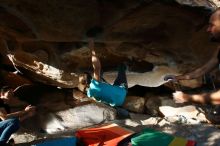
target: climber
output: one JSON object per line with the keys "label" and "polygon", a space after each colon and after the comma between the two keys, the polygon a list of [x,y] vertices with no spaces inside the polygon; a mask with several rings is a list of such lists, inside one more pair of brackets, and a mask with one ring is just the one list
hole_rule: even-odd
{"label": "climber", "polygon": [[108,104],[112,106],[120,106],[124,103],[127,92],[127,84],[126,73],[125,75],[126,68],[125,64],[121,64],[119,67],[118,75],[113,85],[110,84],[102,80],[101,75],[101,64],[99,59],[94,49],[94,37],[96,34],[96,32],[100,30],[96,27],[87,32],[87,36],[89,37],[89,47],[91,51],[91,55],[93,70],[93,75],[87,74],[89,73],[85,74],[79,76],[79,83],[78,88],[85,93],[86,92],[88,97],[93,97],[98,101],[100,101]]}
{"label": "climber", "polygon": [[[218,46],[212,57],[206,64],[201,67],[197,69],[192,72],[177,76],[173,75],[168,75],[164,77],[164,80],[171,80],[175,81],[182,80],[187,80],[197,78],[211,71],[220,64],[220,46]],[[173,95],[174,100],[178,103],[191,102],[199,103],[203,104],[208,103],[216,105],[219,105],[220,103],[220,90],[218,90],[218,91],[210,93],[195,94],[191,95],[190,94],[186,94],[180,91],[176,91]],[[217,8],[212,14],[209,21],[209,25],[207,29],[207,32],[210,33],[211,39],[211,40],[215,41],[220,42],[220,8]]]}
{"label": "climber", "polygon": [[0,135],[0,145],[3,146],[10,146],[11,144],[7,142],[12,134],[18,130],[20,126],[20,121],[22,121],[27,118],[33,116],[35,113],[35,107],[30,105],[25,108],[24,110],[16,112],[10,112],[10,104],[16,101],[14,94],[12,89],[8,87],[4,87],[1,89],[0,96]]}

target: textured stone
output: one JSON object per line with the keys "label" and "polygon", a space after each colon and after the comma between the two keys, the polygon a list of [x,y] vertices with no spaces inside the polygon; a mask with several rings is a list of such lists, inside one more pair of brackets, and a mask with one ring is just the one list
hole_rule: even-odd
{"label": "textured stone", "polygon": [[27,84],[33,84],[32,81],[19,74],[17,74],[12,72],[8,72],[3,70],[0,71],[1,85],[4,85],[9,86],[13,88],[17,88],[19,86]]}
{"label": "textured stone", "polygon": [[73,98],[76,100],[82,100],[87,97],[85,94],[80,91],[76,89],[73,89]]}
{"label": "textured stone", "polygon": [[220,2],[217,0],[176,0],[178,3],[191,6],[195,6],[199,7],[198,6],[202,7],[206,7],[211,9],[215,9],[215,8],[220,6]]}
{"label": "textured stone", "polygon": [[145,102],[145,98],[136,96],[127,96],[123,105],[123,109],[124,108],[130,111],[138,113],[143,113],[144,111],[145,105],[144,107]]}
{"label": "textured stone", "polygon": [[[143,86],[156,87],[164,83],[163,78],[164,74],[181,74],[190,71],[206,62],[212,54],[212,50],[217,46],[209,42],[208,36],[205,32],[206,28],[206,19],[207,11],[202,8],[196,9],[182,6],[176,3],[172,3],[160,1],[121,1],[107,1],[87,2],[77,0],[73,2],[67,1],[43,1],[31,2],[27,0],[23,0],[18,2],[13,0],[1,0],[0,8],[1,12],[0,18],[5,21],[0,22],[0,34],[1,38],[0,45],[0,52],[2,56],[1,62],[8,66],[12,67],[12,62],[17,69],[30,79],[50,85],[66,88],[71,88],[76,87],[78,82],[77,75],[85,71],[91,71],[90,53],[87,46],[85,34],[88,29],[96,25],[102,26],[104,29],[103,33],[95,40],[95,46],[97,53],[101,60],[102,66],[104,72],[114,71],[114,76],[118,64],[122,62],[129,62],[128,79],[130,87],[138,84]],[[182,83],[183,85],[194,88],[200,86],[201,84]],[[167,68],[166,72],[160,70],[160,68]],[[108,80],[114,80],[113,76]]]}
{"label": "textured stone", "polygon": [[146,97],[146,101],[145,105],[146,109],[146,113],[148,113],[153,116],[158,116],[160,115],[159,108],[159,107],[164,105],[176,107],[176,105],[174,101],[169,97],[168,96],[156,95],[151,94],[150,96],[150,94],[146,94],[145,99]]}
{"label": "textured stone", "polygon": [[208,121],[205,116],[204,111],[200,108],[196,106],[192,105],[187,106],[183,106],[175,107],[177,108],[170,106],[168,106],[164,105],[166,106],[161,106],[160,105],[159,110],[163,115],[164,116],[169,118],[170,117],[181,116],[185,116],[183,117],[187,119],[185,120],[194,119],[196,123],[196,121],[201,122],[206,122]]}
{"label": "textured stone", "polygon": [[[99,124],[110,121],[116,119],[116,110],[108,106],[98,103],[90,103],[92,104],[88,104],[71,108],[71,107],[63,109],[59,109],[58,111],[53,111],[49,110],[50,108],[51,107],[46,108],[43,108],[39,109],[37,115],[31,119],[28,119],[23,125],[24,128],[28,128],[33,131],[39,131],[42,129],[45,131],[49,134],[59,133],[66,132],[67,130],[83,128],[94,125]],[[36,123],[35,127],[34,127],[29,123]],[[53,106],[63,105],[60,103],[56,105],[54,104]],[[58,108],[56,107],[52,107],[56,109]]]}
{"label": "textured stone", "polygon": [[[77,86],[78,80],[77,75],[86,71],[91,71],[91,63],[90,54],[87,43],[86,31],[94,26],[102,26],[104,29],[103,33],[95,39],[95,48],[101,60],[104,75],[109,82],[113,82],[117,74],[116,69],[118,64],[125,62],[129,66],[127,71],[129,86],[139,85],[151,87],[156,87],[164,84],[163,77],[167,74],[180,74],[188,72],[204,64],[211,56],[217,45],[209,42],[207,33],[205,33],[207,25],[207,15],[210,11],[193,6],[203,6],[212,9],[220,2],[216,0],[194,0],[190,1],[182,0],[175,0],[180,4],[192,6],[193,8],[180,5],[171,1],[161,1],[143,0],[139,1],[127,0],[107,0],[91,1],[79,0],[69,1],[65,0],[61,1],[57,1],[40,0],[36,1],[22,0],[18,1],[14,0],[0,0],[0,20],[0,60],[3,68],[7,73],[2,76],[6,84],[13,84],[14,87],[31,82],[40,82],[44,84],[64,88],[73,88]],[[68,94],[60,91],[52,92],[47,86],[42,90],[30,90],[28,98],[34,100],[34,103],[39,106],[39,114],[32,119],[25,121],[24,126],[27,131],[34,127],[37,132],[42,128],[50,133],[61,131],[69,131],[68,127],[73,128],[79,128],[102,122],[105,116],[107,120],[113,120],[115,117],[115,110],[109,107],[100,107],[93,104],[74,107],[75,105],[73,97],[81,97],[77,93],[72,96],[72,89]],[[188,127],[181,125],[173,125],[158,117],[154,118],[145,115],[139,115],[121,122],[126,126],[135,130],[141,130],[147,126],[153,128],[188,138],[194,138],[198,143],[198,145],[217,145],[219,141],[218,129],[207,125]],[[160,95],[148,95],[146,104],[147,110],[152,115],[158,115],[158,107],[162,105],[169,105],[174,106],[171,98]],[[201,79],[190,81],[185,81],[181,82],[182,85],[195,88],[201,85]],[[81,122],[77,121],[80,108],[86,108],[92,112],[100,112],[90,114],[85,112],[80,116]],[[17,141],[24,138],[23,142],[34,140],[37,137],[25,134],[16,140]],[[11,78],[7,78],[8,72],[17,70],[22,76],[15,75]],[[15,79],[15,84],[9,79]],[[208,136],[203,134],[208,132]]]}

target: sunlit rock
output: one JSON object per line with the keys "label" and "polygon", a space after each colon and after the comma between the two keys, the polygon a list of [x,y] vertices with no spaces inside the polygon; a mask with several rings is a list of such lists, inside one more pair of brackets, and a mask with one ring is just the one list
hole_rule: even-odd
{"label": "sunlit rock", "polygon": [[176,0],[178,3],[191,6],[195,6],[206,7],[211,9],[215,9],[215,8],[220,6],[220,2],[217,0]]}
{"label": "sunlit rock", "polygon": [[[92,104],[87,104],[85,105],[72,108],[67,108],[64,110],[60,110],[56,112],[48,112],[48,108],[43,108],[39,110],[38,111],[37,115],[31,119],[27,120],[23,125],[24,128],[29,128],[33,130],[38,131],[42,130],[47,133],[50,134],[61,133],[71,129],[77,129],[99,124],[110,121],[116,119],[116,110],[108,106],[102,104],[96,103],[90,103]],[[36,123],[35,127],[32,127],[32,125],[26,123]]]}

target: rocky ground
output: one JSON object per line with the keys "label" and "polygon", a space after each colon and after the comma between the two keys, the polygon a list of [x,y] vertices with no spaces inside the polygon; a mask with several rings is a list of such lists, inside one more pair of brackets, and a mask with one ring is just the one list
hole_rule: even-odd
{"label": "rocky ground", "polygon": [[[220,130],[219,130],[218,126],[213,125],[205,123],[191,123],[193,124],[187,123],[182,123],[170,121],[164,118],[158,117],[153,117],[149,115],[143,114],[138,114],[130,113],[131,118],[127,119],[118,120],[120,119],[109,120],[105,122],[111,122],[116,123],[124,127],[133,131],[138,132],[147,127],[151,128],[168,133],[169,133],[176,136],[180,136],[185,138],[194,140],[196,141],[198,146],[218,146],[220,141],[220,133],[219,135]],[[76,129],[67,129],[62,132],[58,131],[59,132],[55,134],[48,134],[40,132],[40,130],[36,131],[32,131],[29,129],[25,128],[23,128],[28,126],[23,125],[25,126],[19,130],[19,132],[15,134],[14,135],[15,142],[17,143],[16,146],[28,146],[39,141],[43,141],[46,139],[54,138],[58,138],[68,136],[73,136]],[[87,118],[88,115],[84,117]],[[33,126],[33,123],[30,124]],[[96,125],[98,124],[97,122]]]}
{"label": "rocky ground", "polygon": [[[208,22],[207,17],[211,11],[220,5],[219,0],[163,0],[159,1],[153,0],[141,0],[137,1],[129,0],[104,0],[94,1],[78,0],[48,1],[42,0],[34,1],[24,0],[20,1],[8,0],[0,0],[1,19],[0,24],[0,68],[1,86],[6,85],[13,88],[22,87],[17,95],[29,103],[38,107],[37,115],[23,122],[21,129],[13,136],[17,145],[29,145],[34,142],[52,138],[73,135],[75,130],[107,122],[115,122],[122,126],[137,132],[144,128],[149,127],[175,135],[196,140],[199,146],[218,145],[220,138],[218,127],[210,124],[197,122],[187,123],[175,122],[176,117],[169,119],[162,118],[158,110],[160,106],[179,106],[172,102],[171,93],[178,88],[172,85],[168,85],[172,91],[165,91],[169,96],[162,94],[165,92],[158,88],[153,90],[143,89],[143,92],[136,88],[134,93],[131,89],[123,107],[133,112],[129,119],[118,119],[114,108],[83,101],[82,106],[71,97],[81,101],[80,94],[71,91],[78,86],[78,74],[91,70],[90,54],[86,32],[97,25],[105,29],[103,33],[95,39],[95,49],[101,61],[105,79],[111,83],[115,78],[117,65],[123,62],[128,62],[127,79],[130,87],[137,85],[148,87],[157,87],[164,84],[164,75],[171,74],[183,74],[191,71],[207,62],[217,47],[218,43],[211,43],[206,32]],[[194,80],[180,82],[181,85],[190,88],[202,87],[202,77]],[[213,73],[216,77],[215,81],[220,83],[219,73]],[[41,83],[45,85],[27,87],[23,85],[35,85]],[[51,89],[51,85],[60,89]]]}
{"label": "rocky ground", "polygon": [[[120,110],[116,110],[116,109],[101,103],[98,103],[88,98],[76,89],[72,90],[62,90],[45,86],[24,86],[15,92],[17,96],[21,97],[30,103],[37,106],[37,114],[31,118],[26,120],[21,123],[21,127],[17,133],[13,135],[15,141],[17,146],[27,146],[42,141],[53,138],[58,138],[68,136],[73,136],[75,131],[82,128],[89,127],[106,123],[116,123],[135,132],[138,132],[147,127],[168,133],[176,136],[180,136],[189,139],[195,140],[199,146],[208,146],[219,145],[220,139],[219,128],[215,125],[206,123],[208,122],[202,110],[198,110],[202,107],[197,105],[189,106],[191,107],[186,113],[190,113],[188,117],[182,112],[177,112],[172,114],[168,112],[168,117],[162,117],[167,114],[167,112],[160,107],[168,106],[173,107],[176,109],[181,106],[184,107],[189,107],[188,105],[178,105],[173,102],[170,91],[164,87],[156,88],[148,88],[137,86],[139,87],[130,88],[124,104]],[[187,117],[186,119],[179,119],[179,113]],[[130,117],[126,117],[127,113],[129,113]],[[124,109],[130,110],[126,113]],[[119,116],[118,111],[121,113]]]}

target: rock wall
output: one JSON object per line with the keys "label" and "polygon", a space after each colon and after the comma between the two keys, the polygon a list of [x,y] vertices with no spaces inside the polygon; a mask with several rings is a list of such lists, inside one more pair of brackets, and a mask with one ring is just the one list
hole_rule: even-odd
{"label": "rock wall", "polygon": [[[207,7],[214,9],[215,5],[209,1],[194,1],[190,3],[187,1],[167,2],[169,1],[134,1],[130,0],[126,1],[118,0],[109,1],[105,0],[93,1],[78,0],[72,1],[52,1],[43,0],[33,1],[23,0],[19,1],[11,0],[0,0],[0,17],[2,21],[0,23],[0,33],[1,39],[0,48],[3,67],[15,68],[23,76],[31,80],[41,82],[45,84],[67,88],[72,88],[77,86],[78,78],[76,76],[85,71],[91,71],[90,53],[87,44],[86,31],[94,26],[103,26],[104,32],[95,39],[95,48],[101,60],[103,71],[110,83],[115,78],[117,65],[125,61],[128,65],[128,79],[130,87],[136,84],[145,86],[156,87],[164,83],[163,76],[167,74],[181,74],[190,71],[206,62],[215,49],[217,44],[210,42],[206,29],[208,20],[207,17],[210,11],[204,8]],[[183,84],[192,87],[196,87],[201,85],[201,81],[197,80],[192,84]],[[192,6],[204,6],[204,7],[193,7],[185,6],[186,3]],[[185,5],[177,4],[180,3]]]}

